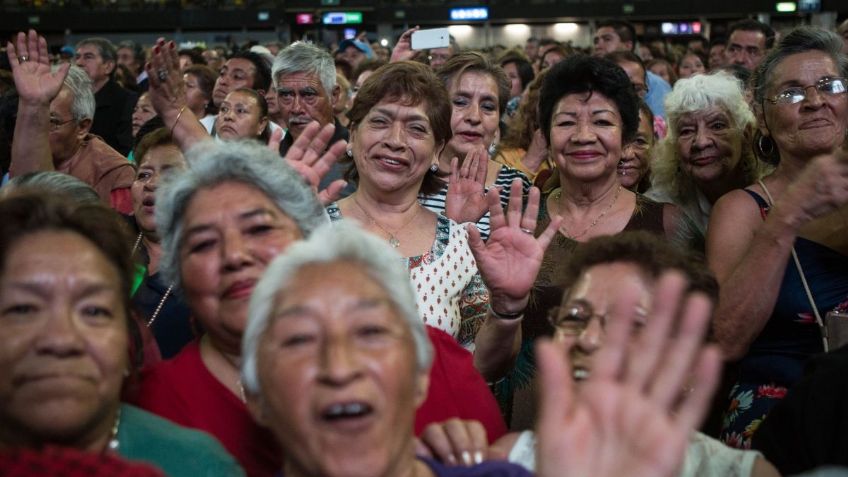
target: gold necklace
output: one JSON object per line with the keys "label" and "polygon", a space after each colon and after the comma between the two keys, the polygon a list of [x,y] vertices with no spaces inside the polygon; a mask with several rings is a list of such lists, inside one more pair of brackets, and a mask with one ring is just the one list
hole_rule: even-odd
{"label": "gold necklace", "polygon": [[239,366],[224,352],[215,348],[210,342],[210,346],[212,346],[223,357],[226,362],[236,369],[237,374],[239,377],[236,381],[236,385],[239,392],[239,397],[243,403],[247,404],[246,394],[243,385]]}
{"label": "gold necklace", "polygon": [[[570,235],[565,227],[564,223],[560,225],[559,230],[565,237],[574,240],[584,236],[608,213],[617,201],[622,188],[619,184],[612,200],[606,208],[591,222],[589,226],[580,233],[575,235]],[[559,201],[561,197],[562,188],[558,188],[554,197],[555,204],[556,202],[559,208]],[[561,213],[563,210],[560,210]]]}
{"label": "gold necklace", "polygon": [[[173,283],[171,283],[164,294],[154,311],[150,318],[146,323],[146,327],[150,328],[159,315],[166,301],[170,295],[174,287]],[[131,256],[134,256],[138,248],[142,241],[143,233],[140,232],[134,244],[132,249]]]}
{"label": "gold necklace", "polygon": [[354,195],[351,197],[353,201],[357,206],[365,215],[373,225],[377,226],[381,230],[388,235],[388,242],[393,248],[397,248],[400,246],[400,242],[396,235],[409,225],[419,214],[423,208],[422,206],[418,205],[418,209],[412,217],[399,228],[393,232],[387,229],[374,219],[359,202]]}

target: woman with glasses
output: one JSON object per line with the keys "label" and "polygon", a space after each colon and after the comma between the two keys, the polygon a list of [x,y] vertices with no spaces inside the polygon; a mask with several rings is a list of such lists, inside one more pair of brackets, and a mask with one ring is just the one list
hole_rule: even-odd
{"label": "woman with glasses", "polygon": [[761,419],[800,377],[806,358],[825,349],[821,317],[848,298],[848,206],[848,156],[844,150],[846,134],[848,60],[841,54],[841,39],[832,32],[803,26],[789,33],[761,64],[752,79],[755,109],[760,124],[754,147],[760,158],[777,164],[773,173],[742,190],[732,191],[718,201],[713,209],[707,239],[707,258],[722,288],[714,324],[714,333],[728,360],[739,362],[723,426],[722,439],[735,446],[747,446]]}

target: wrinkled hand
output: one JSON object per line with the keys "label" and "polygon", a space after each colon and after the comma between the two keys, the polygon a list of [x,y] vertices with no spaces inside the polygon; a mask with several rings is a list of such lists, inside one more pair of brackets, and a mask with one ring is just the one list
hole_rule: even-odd
{"label": "wrinkled hand", "polygon": [[149,79],[149,97],[158,115],[164,119],[177,114],[186,104],[185,82],[179,67],[179,59],[175,43],[171,41],[166,42],[163,38],[159,38],[151,51],[150,58],[145,66]]}
{"label": "wrinkled hand", "polygon": [[785,208],[799,207],[801,212],[800,225],[814,219],[825,215],[839,208],[848,203],[848,152],[843,148],[831,154],[818,156],[805,166],[801,174],[791,183],[783,197],[776,199],[775,211],[780,211]]}
{"label": "wrinkled hand", "polygon": [[334,133],[334,124],[330,123],[321,128],[317,122],[311,122],[303,131],[288,150],[284,160],[298,172],[316,193],[322,204],[326,205],[337,200],[346,184],[345,180],[337,180],[331,183],[325,190],[319,191],[318,187],[321,180],[344,153],[347,146],[347,141],[341,140],[327,147],[328,144]]}
{"label": "wrinkled hand", "polygon": [[[540,415],[538,422],[538,477],[578,476],[582,477],[645,476],[656,477],[676,475],[683,460],[690,434],[706,413],[718,380],[721,357],[715,345],[704,345],[703,341],[710,316],[710,304],[707,298],[697,293],[684,298],[686,282],[678,273],[668,273],[659,279],[654,291],[649,321],[634,338],[632,330],[639,291],[630,289],[612,308],[613,316],[608,319],[604,345],[594,358],[591,376],[577,387],[572,379],[568,349],[564,343],[542,342],[537,348],[541,387]],[[690,379],[698,384],[693,393],[680,393]]]}
{"label": "wrinkled hand", "polygon": [[420,29],[419,25],[412,28],[406,31],[401,35],[392,51],[390,62],[395,62],[409,60],[415,57],[415,52],[411,46],[411,37],[414,32]]}
{"label": "wrinkled hand", "polygon": [[458,166],[458,158],[454,157],[451,161],[451,174],[445,202],[445,215],[456,222],[461,223],[471,222],[475,223],[483,217],[488,208],[488,196],[492,195],[499,197],[500,189],[496,187],[486,190],[485,183],[487,175],[489,158],[488,153],[483,147],[473,149],[468,153],[461,166]]}
{"label": "wrinkled hand", "polygon": [[522,161],[525,166],[530,170],[536,172],[538,171],[542,163],[547,159],[549,152],[547,142],[541,130],[537,129],[534,133],[530,144]]}
{"label": "wrinkled hand", "polygon": [[458,465],[471,466],[480,463],[487,458],[486,453],[488,442],[485,429],[480,422],[473,420],[463,420],[456,417],[449,420],[428,425],[421,434],[416,443],[416,455],[435,458],[448,465]]}
{"label": "wrinkled hand", "polygon": [[491,229],[488,241],[484,242],[475,224],[466,225],[469,235],[469,244],[484,282],[489,289],[491,307],[498,313],[514,313],[523,310],[526,306],[528,296],[540,268],[544,253],[554,236],[561,222],[561,217],[552,218],[550,224],[537,238],[534,235],[539,207],[540,195],[538,188],[532,187],[529,194],[527,207],[522,214],[522,181],[516,178],[511,185],[510,198],[506,215],[504,215],[498,196],[494,194],[488,196]]}
{"label": "wrinkled hand", "polygon": [[[53,73],[51,69],[46,40],[31,28],[28,33],[18,32],[15,43],[7,42],[7,55],[11,66],[16,88],[20,99],[31,104],[47,105],[57,96],[61,89],[65,78],[70,68],[70,64],[63,64]],[[27,61],[22,61],[25,57]]]}

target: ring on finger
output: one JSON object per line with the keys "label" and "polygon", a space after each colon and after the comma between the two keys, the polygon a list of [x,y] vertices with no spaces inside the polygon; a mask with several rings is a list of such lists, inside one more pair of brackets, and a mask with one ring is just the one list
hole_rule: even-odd
{"label": "ring on finger", "polygon": [[534,231],[528,228],[521,227],[520,230],[525,233],[528,234],[533,235],[534,233]]}
{"label": "ring on finger", "polygon": [[24,54],[23,55],[19,55],[18,58],[19,63],[24,63],[28,61],[29,61],[29,59],[28,55]]}
{"label": "ring on finger", "polygon": [[166,69],[162,68],[157,71],[157,75],[160,81],[166,81],[168,77],[168,72]]}

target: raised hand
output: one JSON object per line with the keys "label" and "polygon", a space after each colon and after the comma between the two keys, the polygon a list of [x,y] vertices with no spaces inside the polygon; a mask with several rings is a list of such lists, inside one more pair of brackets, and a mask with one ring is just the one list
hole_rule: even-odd
{"label": "raised hand", "polygon": [[338,180],[331,183],[326,189],[319,191],[318,187],[321,180],[345,151],[348,142],[342,140],[338,141],[328,147],[327,146],[334,133],[334,125],[330,123],[321,128],[317,122],[311,122],[303,131],[288,150],[285,157],[286,162],[298,172],[317,194],[322,204],[326,205],[338,199],[342,190],[347,183],[343,180]]}
{"label": "raised hand", "polygon": [[561,218],[555,217],[548,226],[537,238],[534,235],[539,207],[540,195],[538,188],[532,187],[529,194],[527,207],[522,214],[522,183],[520,179],[512,181],[510,198],[506,215],[504,213],[497,194],[489,194],[487,198],[489,207],[491,230],[488,241],[484,242],[475,224],[471,223],[466,226],[469,234],[469,243],[484,282],[490,291],[490,301],[492,309],[501,313],[514,313],[523,310],[527,303],[528,296],[538,273],[545,250],[553,238],[561,222]]}
{"label": "raised hand", "polygon": [[421,434],[416,443],[416,455],[435,458],[449,465],[460,465],[469,466],[480,463],[487,458],[486,453],[488,442],[485,427],[478,421],[453,418],[449,420],[428,425]]}
{"label": "raised hand", "polygon": [[7,55],[11,66],[16,88],[20,99],[28,104],[47,105],[57,96],[61,89],[65,78],[70,68],[70,64],[62,64],[55,72],[51,71],[46,40],[34,30],[30,29],[28,33],[18,32],[15,43],[7,42]]}
{"label": "raised hand", "polygon": [[488,169],[489,156],[484,147],[474,149],[468,153],[461,166],[458,165],[458,158],[454,157],[451,161],[451,173],[445,203],[445,215],[458,223],[477,222],[483,217],[488,208],[488,196],[492,195],[499,197],[500,190],[496,187],[486,190],[485,185]]}
{"label": "raised hand", "polygon": [[780,209],[799,207],[799,219],[799,226],[809,221],[827,214],[843,206],[848,203],[848,152],[843,148],[831,154],[816,157],[808,164],[804,168],[800,175],[791,183],[783,197],[776,197],[775,212],[784,212]]}
{"label": "raised hand", "polygon": [[[185,82],[179,68],[179,60],[175,43],[171,41],[166,42],[163,38],[159,38],[151,51],[150,58],[145,66],[149,79],[149,96],[152,103],[157,112],[164,120],[171,116],[175,117],[186,104]],[[170,123],[166,120],[166,125],[170,127]]]}
{"label": "raised hand", "polygon": [[[636,318],[638,290],[629,290],[613,307],[612,316],[608,317],[604,345],[598,352],[589,378],[577,387],[572,379],[568,350],[564,343],[542,342],[537,348],[541,387],[540,415],[537,428],[538,442],[538,477],[609,477],[626,475],[632,477],[659,477],[676,475],[683,460],[690,434],[706,413],[718,380],[721,358],[715,345],[704,345],[703,341],[710,316],[710,302],[705,296],[695,294],[685,298],[686,281],[678,273],[668,273],[659,279],[655,288],[648,322],[635,338],[632,329]],[[690,382],[698,383],[693,393],[681,393],[682,389]]]}
{"label": "raised hand", "polygon": [[401,35],[392,51],[390,62],[395,62],[399,61],[410,60],[415,56],[415,52],[411,46],[411,37],[414,32],[420,29],[419,25],[412,28],[406,31]]}

